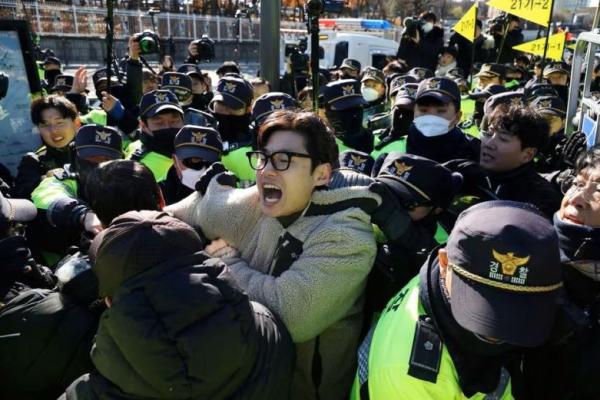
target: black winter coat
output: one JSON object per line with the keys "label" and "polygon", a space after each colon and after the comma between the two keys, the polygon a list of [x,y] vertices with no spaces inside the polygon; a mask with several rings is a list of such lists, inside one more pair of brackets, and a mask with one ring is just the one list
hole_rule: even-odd
{"label": "black winter coat", "polygon": [[176,169],[173,165],[169,170],[166,177],[163,181],[159,182],[159,186],[162,192],[166,205],[170,205],[175,203],[183,199],[195,191],[180,183],[182,182],[177,175]]}
{"label": "black winter coat", "polygon": [[47,146],[43,146],[35,152],[26,153],[22,158],[19,165],[14,187],[11,193],[14,198],[22,198],[29,199],[33,191],[39,184],[44,176],[51,170],[61,168],[66,164],[72,163],[73,157],[73,149],[69,146],[64,149],[57,149]]}
{"label": "black winter coat", "polygon": [[75,378],[93,369],[92,362],[89,355],[98,324],[100,308],[91,309],[89,304],[82,303],[78,296],[69,293],[40,289],[33,289],[22,293],[6,305],[0,313],[0,375],[2,376],[0,388],[0,399],[37,400],[55,400]]}
{"label": "black winter coat", "polygon": [[[500,56],[499,63],[503,64],[508,63],[512,64],[514,57],[515,57],[522,52],[513,49],[513,47],[522,44],[524,41],[524,37],[520,29],[516,29],[507,33],[502,52]],[[502,35],[494,35],[495,40],[495,44],[496,54],[498,54],[502,45]]]}
{"label": "black winter coat", "polygon": [[161,264],[127,280],[118,290],[113,298],[112,306],[103,314],[91,356],[97,371],[74,382],[61,398],[70,400],[97,399],[287,399],[292,373],[294,348],[286,329],[265,307],[249,301],[247,297],[237,286],[227,266],[216,259],[210,259],[202,252]]}
{"label": "black winter coat", "polygon": [[403,35],[397,53],[397,58],[404,60],[408,64],[409,68],[422,67],[430,70],[435,71],[438,61],[438,56],[443,47],[444,41],[444,32],[442,28],[435,26],[430,32],[424,34],[422,30],[419,31],[420,39],[419,44],[412,41],[407,35]]}

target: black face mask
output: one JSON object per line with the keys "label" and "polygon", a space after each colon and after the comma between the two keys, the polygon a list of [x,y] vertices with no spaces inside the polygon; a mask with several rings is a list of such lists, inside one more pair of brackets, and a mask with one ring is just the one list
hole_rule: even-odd
{"label": "black face mask", "polygon": [[174,152],[174,139],[180,128],[166,128],[164,129],[154,130],[151,136],[144,132],[140,136],[142,143],[150,150],[161,154],[167,157],[171,157]]}
{"label": "black face mask", "polygon": [[206,110],[212,98],[212,94],[207,92],[208,93],[198,94],[193,94],[193,98],[192,100],[191,107],[200,110]]}
{"label": "black face mask", "polygon": [[484,115],[484,106],[485,102],[483,101],[476,101],[474,107],[473,120],[477,121],[481,121]]}
{"label": "black face mask", "polygon": [[218,123],[218,130],[223,141],[230,142],[238,142],[242,136],[243,136],[249,133],[250,115],[246,114],[241,116],[227,115],[216,113],[213,114]]}
{"label": "black face mask", "polygon": [[58,75],[61,75],[61,71],[59,70],[47,70],[49,71],[44,71],[44,78],[47,82],[50,87],[54,86],[55,80]]}
{"label": "black face mask", "polygon": [[566,105],[568,102],[568,93],[569,87],[566,85],[552,85],[553,88],[561,99]]}
{"label": "black face mask", "polygon": [[397,107],[392,110],[392,130],[395,137],[401,137],[407,135],[410,126],[414,118],[414,112],[411,110],[405,110]]}
{"label": "black face mask", "polygon": [[349,109],[336,111],[332,110],[327,110],[327,117],[335,131],[336,136],[344,138],[350,138],[359,135],[361,132],[363,116],[363,108],[351,108]]}

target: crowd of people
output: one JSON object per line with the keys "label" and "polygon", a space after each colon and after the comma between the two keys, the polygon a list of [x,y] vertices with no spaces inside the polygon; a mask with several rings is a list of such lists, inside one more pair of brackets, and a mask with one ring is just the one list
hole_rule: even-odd
{"label": "crowd of people", "polygon": [[[216,88],[197,63],[194,45],[186,61],[155,74],[141,64],[139,43],[133,38],[118,71],[99,70],[91,76],[97,101],[86,91],[89,72],[82,66],[71,76],[63,74],[57,56],[43,61],[48,94],[32,101],[31,117],[43,145],[22,157],[15,177],[3,168],[0,201],[0,397],[8,399],[488,399],[598,399],[600,387],[593,375],[600,356],[600,148],[588,146],[583,132],[565,136],[569,76],[574,73],[568,64],[513,54],[497,63],[488,58],[464,63],[465,43],[452,36],[446,44],[432,12],[424,14],[422,26],[410,26],[397,56],[381,70],[348,58],[332,70],[321,69],[318,89],[309,77],[283,76],[282,86],[289,92],[276,92],[263,77],[248,79],[236,62],[224,62],[217,71]],[[318,96],[319,111],[312,110],[313,96]]]}

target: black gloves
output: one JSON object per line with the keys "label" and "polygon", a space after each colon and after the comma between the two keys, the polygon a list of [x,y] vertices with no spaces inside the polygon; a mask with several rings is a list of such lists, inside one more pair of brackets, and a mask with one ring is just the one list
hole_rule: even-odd
{"label": "black gloves", "polygon": [[33,259],[24,237],[18,236],[11,236],[4,239],[0,240],[0,277],[4,280],[10,280],[22,282],[33,288],[45,288],[49,289],[55,287],[56,279],[49,268],[37,264]]}
{"label": "black gloves", "polygon": [[584,133],[579,131],[571,134],[567,139],[564,145],[563,155],[565,163],[570,166],[574,167],[576,163],[578,157],[582,152],[586,150],[587,146],[587,141]]}
{"label": "black gloves", "polygon": [[208,167],[204,174],[200,178],[196,184],[195,189],[200,192],[201,195],[204,196],[210,183],[215,176],[219,175],[218,179],[218,184],[230,186],[235,188],[237,185],[237,178],[231,173],[226,170],[222,163],[217,162]]}
{"label": "black gloves", "polygon": [[370,191],[380,195],[382,202],[380,206],[371,214],[372,222],[378,226],[390,242],[400,241],[405,235],[412,221],[406,209],[403,207],[398,198],[386,185],[380,182],[374,182],[369,185]]}
{"label": "black gloves", "polygon": [[460,173],[463,177],[463,192],[469,192],[478,191],[482,187],[486,187],[485,182],[486,174],[482,167],[476,162],[465,159],[455,159],[443,163],[444,166],[452,171]]}

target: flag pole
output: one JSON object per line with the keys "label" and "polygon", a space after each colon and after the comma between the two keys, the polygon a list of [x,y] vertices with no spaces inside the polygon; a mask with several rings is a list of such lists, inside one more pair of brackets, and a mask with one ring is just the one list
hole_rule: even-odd
{"label": "flag pole", "polygon": [[506,25],[504,31],[503,37],[501,43],[497,56],[496,63],[499,63],[500,61],[501,56],[503,52],[506,38],[508,32],[509,24],[507,19]]}
{"label": "flag pole", "polygon": [[551,33],[553,9],[554,9],[554,0],[551,0],[551,6],[548,24],[546,33],[546,37],[543,56],[542,61],[542,65],[545,64],[546,58],[549,39],[550,33]]}
{"label": "flag pole", "polygon": [[473,38],[472,43],[471,62],[470,75],[469,86],[469,91],[472,90],[473,77],[475,58],[475,44],[476,34],[475,36],[477,25],[478,8],[477,5],[478,1],[476,0],[475,1],[475,14],[473,30]]}

